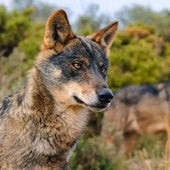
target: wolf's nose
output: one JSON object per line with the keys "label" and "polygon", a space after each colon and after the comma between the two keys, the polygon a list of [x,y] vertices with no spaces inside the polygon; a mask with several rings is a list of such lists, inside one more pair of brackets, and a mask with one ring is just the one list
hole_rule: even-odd
{"label": "wolf's nose", "polygon": [[100,102],[105,104],[110,103],[113,98],[114,95],[113,94],[111,90],[106,88],[101,89],[98,93],[98,99]]}

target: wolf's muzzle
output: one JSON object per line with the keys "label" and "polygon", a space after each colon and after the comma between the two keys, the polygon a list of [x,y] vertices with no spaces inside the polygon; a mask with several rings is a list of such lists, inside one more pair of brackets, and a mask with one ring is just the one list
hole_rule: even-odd
{"label": "wolf's muzzle", "polygon": [[98,95],[98,99],[101,103],[105,104],[110,103],[114,96],[113,92],[109,89],[107,88],[104,88],[100,89],[100,91],[96,94]]}
{"label": "wolf's muzzle", "polygon": [[78,97],[77,96],[73,96],[74,100],[78,103],[87,107],[91,110],[94,111],[102,111],[106,109],[106,107],[107,109],[109,105],[114,96],[114,95],[110,89],[106,88],[101,88],[101,89],[97,91],[96,95],[97,99],[90,103],[86,102],[85,102]]}

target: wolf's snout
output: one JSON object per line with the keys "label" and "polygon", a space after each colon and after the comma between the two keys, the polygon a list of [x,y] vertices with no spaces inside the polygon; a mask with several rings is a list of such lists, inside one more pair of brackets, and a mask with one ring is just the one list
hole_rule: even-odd
{"label": "wolf's snout", "polygon": [[106,88],[101,89],[98,93],[98,99],[100,102],[105,104],[110,103],[113,98],[114,95],[113,94],[111,90]]}

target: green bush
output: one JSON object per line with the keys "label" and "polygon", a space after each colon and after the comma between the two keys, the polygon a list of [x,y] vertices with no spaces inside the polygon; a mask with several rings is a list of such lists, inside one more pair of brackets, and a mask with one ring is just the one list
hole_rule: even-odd
{"label": "green bush", "polygon": [[[163,71],[166,70],[169,72],[168,70],[167,59],[168,61],[170,56],[167,56],[166,61],[164,57],[159,56],[156,52],[153,47],[154,46],[154,42],[148,42],[148,37],[143,38],[133,37],[128,36],[128,33],[124,32],[122,33],[120,32],[115,40],[114,44],[111,50],[110,57],[110,65],[108,78],[109,84],[112,89],[116,89],[120,87],[132,84],[152,84],[160,81],[164,81],[168,79],[169,75]],[[161,76],[164,74],[164,77]],[[147,36],[151,36],[153,35],[149,35]]]}
{"label": "green bush", "polygon": [[123,161],[123,157],[119,157],[115,152],[113,148],[113,150],[108,152],[108,150],[102,144],[100,137],[95,137],[87,139],[84,136],[84,139],[81,139],[78,144],[74,153],[71,160],[71,169],[78,170],[87,170],[85,169],[92,170],[128,170],[128,169]]}
{"label": "green bush", "polygon": [[20,41],[19,45],[19,49],[23,52],[24,52],[27,57],[32,58],[34,59],[38,52],[39,52],[41,44],[43,40],[43,36],[44,30],[45,25],[43,24],[33,23],[28,33],[29,37],[28,35],[23,41]]}
{"label": "green bush", "polygon": [[19,42],[25,38],[27,33],[27,31],[30,27],[31,21],[31,14],[33,10],[31,9],[26,9],[22,12],[17,11],[15,10],[11,12],[8,12],[4,7],[0,6],[0,33],[1,31],[0,38],[0,53],[1,57],[3,55],[7,56],[12,52],[13,48],[17,46]]}
{"label": "green bush", "polygon": [[143,149],[144,147],[146,151],[149,158],[155,158],[159,159],[163,157],[163,153],[165,148],[165,143],[167,139],[167,137],[165,133],[161,133],[154,136],[148,135],[144,135],[140,138],[138,143],[134,152],[138,152],[138,151]]}

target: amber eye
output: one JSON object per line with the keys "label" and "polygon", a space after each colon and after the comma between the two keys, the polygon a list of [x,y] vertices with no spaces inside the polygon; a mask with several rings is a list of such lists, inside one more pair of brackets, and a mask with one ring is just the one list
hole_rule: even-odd
{"label": "amber eye", "polygon": [[72,63],[73,68],[77,70],[82,68],[82,63],[80,61],[76,61]]}

